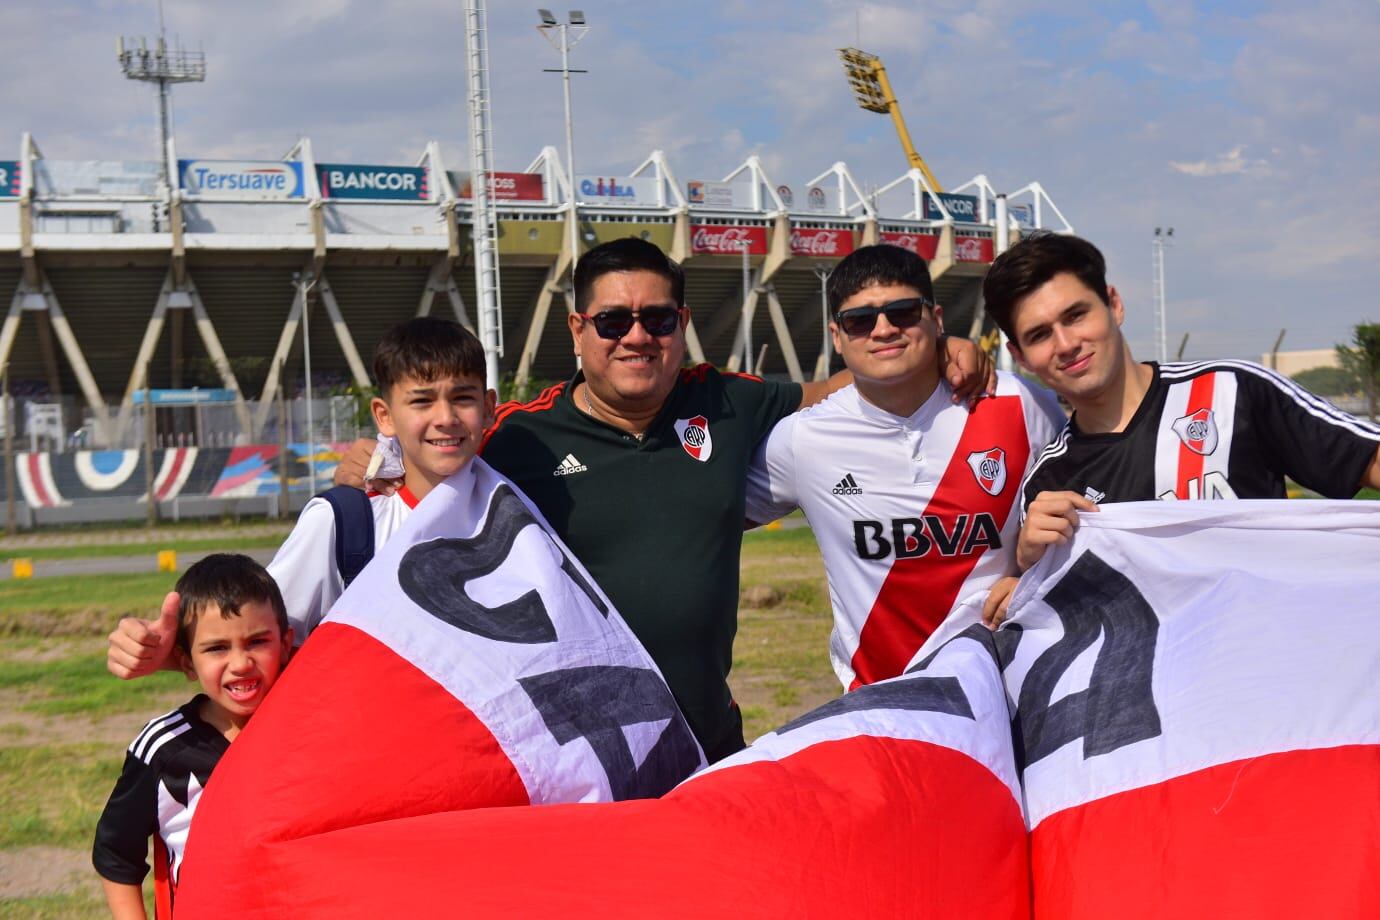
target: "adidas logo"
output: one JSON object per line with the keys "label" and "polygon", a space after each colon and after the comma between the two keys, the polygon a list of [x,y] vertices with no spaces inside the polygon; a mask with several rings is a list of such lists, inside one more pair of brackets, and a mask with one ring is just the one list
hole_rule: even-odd
{"label": "adidas logo", "polygon": [[859,495],[863,494],[863,490],[859,487],[851,473],[844,476],[832,489],[832,494],[837,495]]}
{"label": "adidas logo", "polygon": [[568,453],[558,466],[553,473],[554,476],[565,476],[585,471],[589,468],[582,463],[572,454]]}
{"label": "adidas logo", "polygon": [[1095,504],[1100,504],[1105,497],[1105,492],[1096,491],[1093,487],[1089,486],[1085,488],[1084,497]]}

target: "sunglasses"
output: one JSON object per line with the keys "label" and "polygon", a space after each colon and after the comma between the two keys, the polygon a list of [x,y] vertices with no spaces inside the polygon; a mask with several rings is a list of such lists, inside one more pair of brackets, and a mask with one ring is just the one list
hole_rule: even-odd
{"label": "sunglasses", "polygon": [[634,323],[639,323],[650,336],[666,336],[674,333],[680,322],[680,309],[672,306],[649,306],[636,311],[626,308],[617,308],[592,315],[583,313],[576,314],[585,320],[592,321],[598,337],[609,340],[617,340],[627,335],[632,330]]}
{"label": "sunglasses", "polygon": [[866,306],[843,310],[836,314],[835,320],[842,331],[849,336],[862,336],[871,334],[876,326],[878,316],[884,313],[889,323],[897,329],[905,329],[916,325],[921,321],[924,308],[934,306],[928,299],[921,297],[896,300],[880,306]]}

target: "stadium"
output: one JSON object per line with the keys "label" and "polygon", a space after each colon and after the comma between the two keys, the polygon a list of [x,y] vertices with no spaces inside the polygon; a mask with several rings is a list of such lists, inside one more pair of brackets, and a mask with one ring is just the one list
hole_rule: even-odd
{"label": "stadium", "polygon": [[[169,146],[167,162],[52,159],[25,133],[17,160],[0,163],[0,283],[13,292],[0,343],[14,405],[13,440],[24,518],[70,515],[74,498],[121,498],[122,515],[151,487],[161,503],[178,500],[177,514],[218,513],[224,501],[276,496],[283,483],[309,490],[307,456],[332,466],[335,452],[303,446],[338,443],[356,435],[356,401],[329,395],[370,392],[368,358],[383,330],[412,315],[436,313],[476,328],[475,240],[471,175],[447,165],[433,141],[408,165],[340,164],[302,138],[278,161],[194,159]],[[949,332],[976,337],[985,330],[979,287],[996,245],[998,205],[1005,202],[1009,231],[1073,230],[1037,181],[1003,200],[982,174],[944,194],[916,167],[884,184],[862,183],[839,161],[804,183],[779,182],[754,156],[719,177],[680,176],[659,150],[626,171],[568,177],[556,148],[546,147],[521,171],[493,171],[489,187],[497,216],[501,373],[519,394],[574,372],[565,314],[574,307],[569,282],[570,252],[631,234],[658,244],[686,267],[690,359],[797,381],[824,377],[831,363],[824,327],[823,280],[832,265],[856,247],[878,242],[908,247],[929,260]],[[308,372],[314,411],[307,412]],[[289,463],[274,463],[281,445]],[[146,419],[145,398],[157,409]]]}

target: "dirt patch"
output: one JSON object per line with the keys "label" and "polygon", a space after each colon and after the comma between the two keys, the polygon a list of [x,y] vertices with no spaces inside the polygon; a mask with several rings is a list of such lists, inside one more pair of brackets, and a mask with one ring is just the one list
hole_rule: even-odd
{"label": "dirt patch", "polygon": [[39,663],[64,659],[77,655],[98,655],[104,657],[108,646],[108,641],[97,641],[93,639],[75,640],[66,638],[50,640],[46,638],[29,643],[9,645],[0,651],[0,661],[27,662]]}
{"label": "dirt patch", "polygon": [[188,690],[180,688],[168,692],[165,699],[150,700],[146,711],[129,712],[97,717],[76,714],[48,715],[26,712],[21,709],[25,697],[12,691],[0,691],[0,747],[27,747],[82,743],[109,744],[113,750],[121,750],[131,742],[148,720],[185,702],[190,694]]}
{"label": "dirt patch", "polygon": [[47,846],[33,846],[0,851],[0,899],[37,897],[47,895],[79,893],[88,893],[98,897],[101,893],[100,883],[91,864],[90,852]]}
{"label": "dirt patch", "polygon": [[147,612],[143,610],[131,610],[114,613],[108,608],[92,607],[74,611],[29,611],[10,615],[0,619],[0,636],[27,636],[50,637],[77,636],[106,636],[122,616],[133,615],[147,616]]}

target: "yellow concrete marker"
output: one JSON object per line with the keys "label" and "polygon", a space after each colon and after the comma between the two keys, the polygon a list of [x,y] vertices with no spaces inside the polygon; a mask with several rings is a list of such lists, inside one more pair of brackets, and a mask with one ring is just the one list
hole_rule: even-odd
{"label": "yellow concrete marker", "polygon": [[177,571],[177,555],[175,550],[160,550],[157,555],[158,571],[163,572],[173,572]]}
{"label": "yellow concrete marker", "polygon": [[779,519],[765,525],[763,529],[770,531],[782,530],[782,525]]}
{"label": "yellow concrete marker", "polygon": [[16,558],[12,560],[12,577],[15,579],[27,579],[33,577],[33,564],[31,559],[25,558]]}

